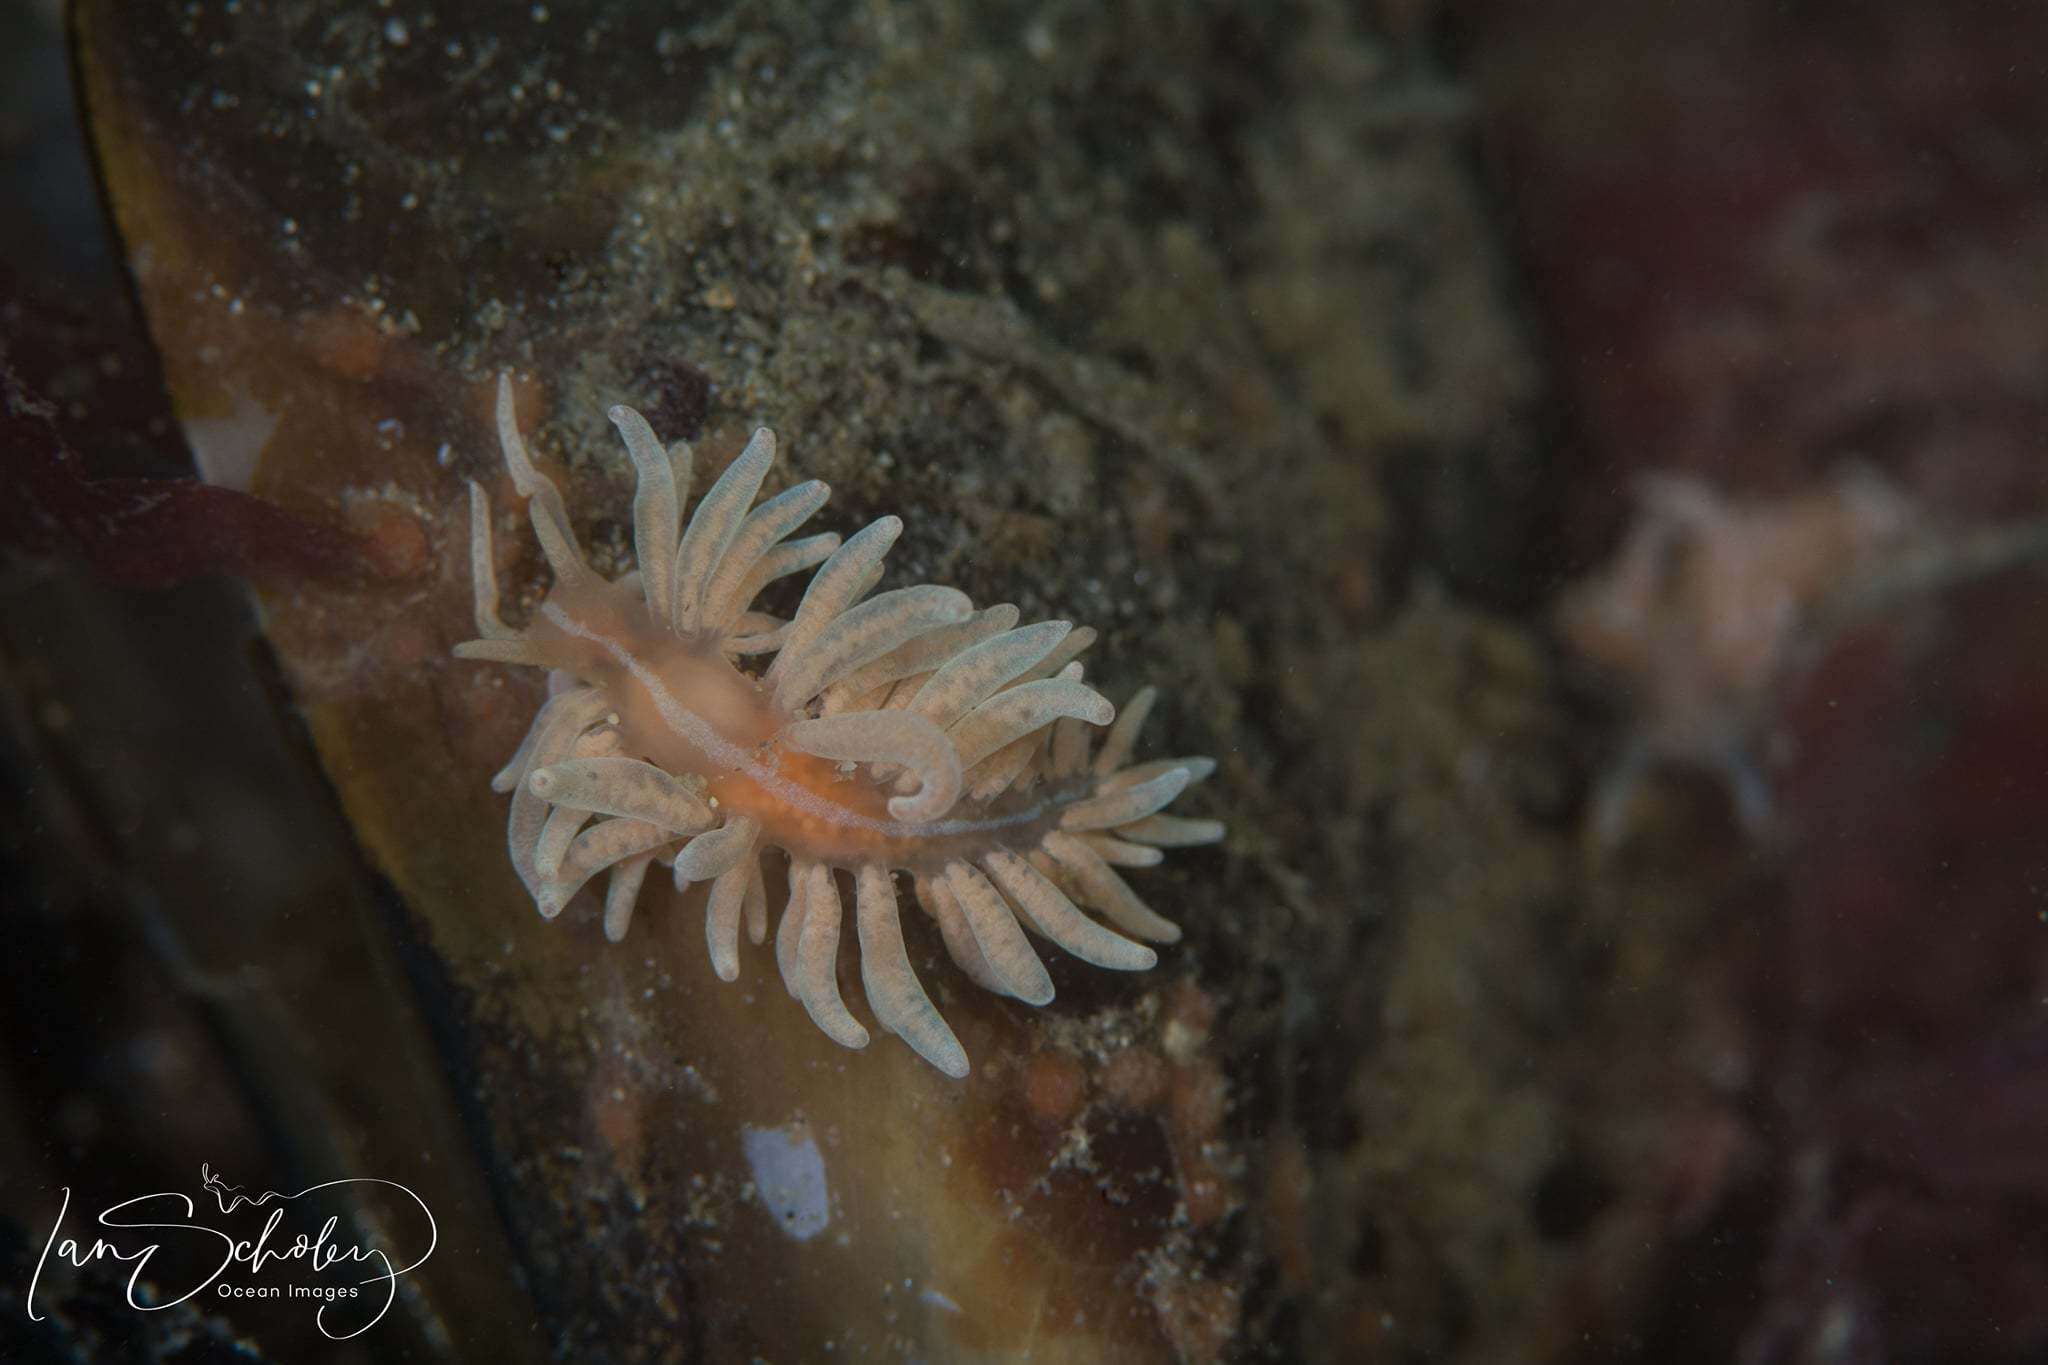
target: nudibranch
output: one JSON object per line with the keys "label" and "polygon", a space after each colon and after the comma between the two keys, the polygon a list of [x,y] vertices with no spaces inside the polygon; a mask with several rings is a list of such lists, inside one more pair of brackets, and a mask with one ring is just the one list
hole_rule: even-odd
{"label": "nudibranch", "polygon": [[[639,412],[622,405],[608,411],[635,468],[634,570],[609,581],[582,558],[560,491],[527,456],[508,375],[499,377],[496,417],[503,457],[554,579],[523,631],[501,620],[487,495],[471,481],[471,560],[478,639],[456,646],[457,656],[549,669],[548,698],[493,788],[510,794],[510,861],[544,917],[553,919],[597,873],[608,872],[602,923],[609,940],[623,939],[651,864],[671,865],[677,888],[707,881],[706,933],[715,974],[737,979],[741,922],[755,945],[766,940],[768,888],[760,858],[772,846],[787,854],[787,891],[773,950],[783,981],[823,1033],[849,1049],[870,1037],[843,1001],[836,972],[843,906],[839,874],[851,879],[862,985],[876,1021],[949,1077],[965,1077],[969,1058],[914,974],[902,935],[894,873],[904,870],[953,959],[979,986],[1040,1006],[1055,992],[1024,925],[1079,959],[1108,970],[1145,970],[1181,931],[1142,902],[1116,869],[1158,864],[1164,849],[1219,841],[1221,823],[1166,814],[1165,808],[1215,767],[1207,757],[1131,762],[1136,737],[1157,692],[1145,687],[1118,714],[1074,662],[1095,633],[1057,620],[1021,626],[1015,605],[975,609],[962,592],[928,584],[871,594],[903,522],[886,515],[845,540],[830,533],[791,537],[829,498],[826,484],[807,481],[753,506],[777,449],[773,432],[759,428],[677,531],[694,460],[686,442],[665,447]],[[752,609],[768,583],[816,568],[789,620]]]}

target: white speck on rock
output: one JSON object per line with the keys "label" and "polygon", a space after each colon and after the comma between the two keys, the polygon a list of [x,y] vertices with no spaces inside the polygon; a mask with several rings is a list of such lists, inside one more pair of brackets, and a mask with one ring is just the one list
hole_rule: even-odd
{"label": "white speck on rock", "polygon": [[782,1128],[741,1127],[742,1144],[759,1198],[783,1230],[795,1240],[806,1241],[823,1231],[830,1222],[830,1201],[822,1154],[807,1125],[797,1122]]}

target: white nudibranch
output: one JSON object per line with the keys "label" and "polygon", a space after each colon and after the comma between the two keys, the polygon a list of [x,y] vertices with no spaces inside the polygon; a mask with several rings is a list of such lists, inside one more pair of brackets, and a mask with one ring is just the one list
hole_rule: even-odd
{"label": "white nudibranch", "polygon": [[[471,560],[478,639],[456,647],[460,657],[548,668],[551,693],[493,788],[510,794],[510,862],[544,916],[556,917],[588,881],[605,873],[604,933],[623,939],[651,864],[671,866],[677,887],[704,881],[710,963],[723,981],[738,977],[741,925],[758,946],[770,929],[762,853],[776,847],[787,857],[787,897],[775,932],[775,959],[786,987],[832,1040],[859,1049],[870,1037],[841,996],[837,959],[845,912],[841,873],[851,888],[862,985],[874,1020],[950,1077],[966,1076],[969,1058],[914,974],[903,937],[893,871],[904,870],[954,961],[980,986],[1040,1006],[1054,987],[1025,929],[1100,968],[1143,971],[1181,931],[1142,902],[1117,869],[1156,865],[1165,849],[1220,841],[1221,823],[1165,813],[1168,806],[1215,767],[1206,757],[1131,762],[1138,731],[1158,694],[1144,687],[1120,713],[1085,681],[1077,658],[1096,636],[1059,620],[1023,625],[1011,604],[978,609],[954,589],[923,584],[872,594],[902,521],[884,516],[843,542],[833,533],[791,538],[829,496],[825,484],[807,481],[754,505],[777,449],[774,433],[760,428],[680,524],[694,461],[689,445],[664,446],[640,414],[622,405],[609,410],[637,472],[633,519],[636,569],[611,582],[582,559],[560,491],[530,461],[516,419],[510,376],[499,378],[496,421],[504,460],[555,581],[523,632],[500,619],[487,496],[471,483]],[[752,608],[768,583],[814,569],[791,619]]]}

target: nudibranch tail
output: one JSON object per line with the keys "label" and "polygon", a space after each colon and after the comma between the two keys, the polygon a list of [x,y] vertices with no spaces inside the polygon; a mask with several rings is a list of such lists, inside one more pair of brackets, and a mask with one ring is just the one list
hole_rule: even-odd
{"label": "nudibranch tail", "polygon": [[[1143,688],[1120,713],[1084,680],[1079,657],[1096,635],[1061,620],[1021,625],[1013,604],[979,609],[953,588],[917,584],[872,595],[903,522],[886,515],[845,540],[829,533],[792,538],[829,497],[825,484],[807,481],[755,504],[777,452],[774,434],[760,428],[682,522],[695,458],[686,443],[666,447],[641,414],[621,404],[608,411],[635,468],[634,572],[608,581],[583,559],[561,493],[527,455],[508,376],[499,377],[496,417],[503,458],[555,581],[523,631],[502,620],[487,495],[470,484],[471,566],[478,639],[456,646],[460,657],[548,668],[550,696],[492,789],[512,793],[507,842],[514,870],[544,916],[555,918],[594,877],[606,876],[602,926],[611,941],[625,937],[651,864],[670,866],[677,887],[706,882],[705,938],[714,974],[730,982],[740,973],[740,927],[756,946],[768,937],[768,892],[760,857],[772,846],[788,856],[787,893],[773,949],[784,984],[828,1038],[857,1049],[870,1037],[841,996],[837,966],[845,914],[840,874],[851,882],[862,989],[876,1022],[949,1077],[968,1074],[968,1056],[918,980],[904,940],[893,873],[904,869],[954,961],[981,987],[1039,1006],[1053,999],[1054,985],[1025,928],[1085,962],[1112,970],[1147,970],[1181,930],[1145,904],[1116,869],[1157,865],[1165,849],[1220,841],[1221,823],[1166,814],[1166,807],[1215,768],[1205,757],[1131,762],[1138,733],[1159,694]],[[785,621],[751,606],[767,584],[814,569],[794,615]]]}

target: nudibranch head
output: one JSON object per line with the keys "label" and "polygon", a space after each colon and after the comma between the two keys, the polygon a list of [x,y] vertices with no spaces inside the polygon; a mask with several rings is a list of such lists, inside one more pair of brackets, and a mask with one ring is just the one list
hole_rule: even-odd
{"label": "nudibranch head", "polygon": [[[769,927],[761,854],[773,846],[788,856],[788,897],[776,930],[775,955],[784,983],[829,1038],[858,1049],[869,1035],[841,999],[836,968],[844,907],[837,872],[850,875],[863,988],[877,1022],[950,1077],[968,1074],[967,1054],[924,992],[905,951],[893,873],[904,869],[955,962],[980,986],[1040,1006],[1054,991],[1024,925],[1083,961],[1114,970],[1145,970],[1180,929],[1147,907],[1116,869],[1158,864],[1163,849],[1219,841],[1221,823],[1166,814],[1165,808],[1215,767],[1206,757],[1131,762],[1137,733],[1158,694],[1146,687],[1118,714],[1074,662],[1095,633],[1057,620],[1022,626],[1010,604],[978,609],[954,589],[924,584],[872,594],[902,521],[884,516],[844,541],[830,533],[792,538],[830,492],[813,480],[753,505],[777,449],[773,432],[759,429],[678,530],[694,461],[685,443],[665,447],[636,410],[609,410],[636,469],[633,572],[609,581],[581,557],[559,489],[531,463],[518,427],[509,375],[499,378],[496,420],[504,459],[555,580],[526,629],[515,631],[500,619],[487,497],[471,483],[471,559],[478,639],[456,647],[459,656],[549,669],[549,697],[493,788],[510,792],[510,861],[544,916],[554,918],[597,873],[607,873],[603,927],[614,942],[624,937],[650,865],[671,865],[677,887],[708,881],[706,925],[712,965],[724,981],[738,976],[740,926],[760,945]],[[769,582],[815,569],[793,617],[783,621],[751,606]]]}

